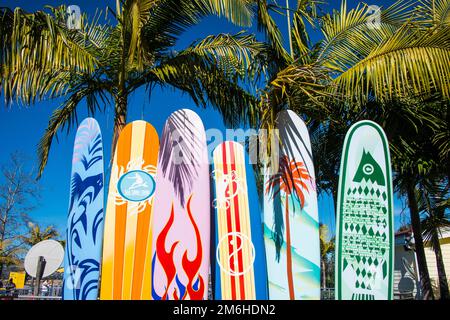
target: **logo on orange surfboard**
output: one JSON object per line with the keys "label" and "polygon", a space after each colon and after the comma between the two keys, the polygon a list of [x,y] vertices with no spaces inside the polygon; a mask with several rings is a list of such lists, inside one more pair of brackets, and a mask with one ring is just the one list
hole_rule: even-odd
{"label": "logo on orange surfboard", "polygon": [[139,170],[136,170],[125,173],[119,180],[117,187],[119,194],[125,199],[132,202],[138,202],[145,201],[153,195],[155,188],[155,179],[148,173],[144,171]]}

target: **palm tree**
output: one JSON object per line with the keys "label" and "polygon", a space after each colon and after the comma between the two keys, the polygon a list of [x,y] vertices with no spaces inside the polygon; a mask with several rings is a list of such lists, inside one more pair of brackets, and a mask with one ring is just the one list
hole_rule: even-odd
{"label": "palm tree", "polygon": [[329,234],[329,230],[327,225],[321,223],[319,226],[320,241],[321,257],[321,270],[322,274],[321,276],[322,280],[321,284],[322,288],[326,288],[327,278],[328,263],[329,259],[329,255],[334,252],[335,248],[335,244],[334,237],[330,239]]}
{"label": "palm tree", "polygon": [[420,205],[420,210],[425,213],[425,217],[422,221],[423,238],[425,242],[430,244],[435,254],[439,281],[439,285],[440,299],[445,300],[450,299],[449,288],[440,244],[440,240],[442,237],[442,232],[449,231],[450,229],[450,220],[447,211],[449,207],[448,202],[449,187],[447,183],[438,180],[434,181],[425,181],[420,182],[421,191],[417,190],[416,195],[418,197]]}
{"label": "palm tree", "polygon": [[[292,32],[293,46],[293,57],[285,59],[269,80],[261,98],[261,118],[267,127],[273,122],[273,115],[286,106],[310,119],[324,118],[330,110],[327,106],[330,97],[346,103],[347,108],[355,108],[371,101],[387,102],[407,96],[430,96],[437,92],[447,101],[450,97],[450,90],[448,83],[450,76],[450,37],[449,0],[437,0],[435,6],[431,6],[431,0],[422,1],[420,6],[414,6],[414,2],[401,0],[381,11],[381,24],[374,29],[368,22],[371,16],[367,5],[358,5],[356,9],[348,10],[346,0],[342,1],[341,8],[323,16],[317,14],[319,1],[299,1],[298,8],[294,15]],[[307,22],[320,29],[323,39],[311,45],[306,27]]]}
{"label": "palm tree", "polygon": [[4,267],[20,265],[21,261],[21,257],[24,252],[23,247],[15,241],[11,239],[7,239],[0,242],[0,280],[2,277]]}
{"label": "palm tree", "polygon": [[[274,197],[281,195],[281,191],[285,197],[284,203],[285,207],[284,222],[286,233],[286,258],[287,274],[290,299],[293,300],[295,299],[293,274],[292,269],[292,264],[290,218],[289,200],[291,200],[294,205],[292,211],[295,215],[295,201],[298,201],[302,210],[306,202],[304,193],[308,191],[311,187],[311,179],[305,165],[301,162],[296,162],[285,156],[280,159],[280,161],[278,173],[272,176],[267,182],[266,189],[266,193]],[[275,217],[274,221],[284,221],[279,217]],[[274,215],[279,214],[275,210]],[[274,238],[279,238],[276,234]]]}
{"label": "palm tree", "polygon": [[[420,228],[420,215],[414,195],[415,188],[421,176],[439,161],[447,166],[445,170],[449,173],[449,164],[448,124],[441,125],[444,119],[448,119],[448,103],[450,96],[450,0],[424,0],[418,5],[410,1],[399,1],[381,11],[381,23],[374,28],[369,23],[370,13],[367,6],[362,4],[349,11],[345,0],[339,9],[323,16],[317,15],[317,1],[300,1],[294,20],[292,31],[293,47],[293,57],[284,61],[285,66],[269,82],[262,95],[260,104],[262,127],[273,127],[278,110],[288,107],[304,117],[311,131],[319,190],[336,195],[340,152],[344,136],[349,125],[360,119],[375,119],[386,129],[391,145],[394,167],[403,179],[402,189],[408,197],[422,283],[426,294],[432,295]],[[315,44],[310,43],[305,26],[308,22],[321,30],[324,39]],[[429,100],[440,103],[444,109],[440,118],[434,115],[432,121],[427,120],[429,114],[435,111]],[[427,106],[419,115],[411,104],[413,100]],[[387,109],[399,119],[404,118],[409,122],[396,122],[390,118],[385,118]],[[400,130],[406,124],[410,129],[410,136]],[[388,105],[405,106],[397,111]],[[426,154],[431,148],[434,159]],[[419,138],[421,150],[414,138]],[[413,152],[417,157],[409,158]],[[412,101],[404,104],[404,99]]]}
{"label": "palm tree", "polygon": [[35,223],[29,222],[28,225],[28,233],[20,237],[24,244],[31,247],[38,243],[43,241],[57,238],[59,235],[59,233],[54,226],[48,226],[44,228]]}
{"label": "palm tree", "polygon": [[200,22],[201,18],[211,14],[225,17],[233,23],[243,26],[249,26],[255,14],[258,18],[258,25],[263,30],[269,30],[272,19],[265,10],[266,1],[230,0],[118,0],[115,12],[110,11],[116,24],[100,24],[100,14],[90,21],[83,15],[81,30],[71,30],[66,25],[66,7],[55,8],[47,7],[48,12],[40,11],[29,14],[18,8],[13,13],[7,10],[1,28],[6,31],[2,36],[2,48],[0,52],[1,78],[0,86],[8,103],[15,99],[29,105],[39,99],[46,98],[66,97],[64,103],[53,113],[45,134],[39,145],[40,175],[46,164],[51,144],[58,131],[63,128],[69,128],[77,122],[77,110],[81,101],[86,101],[88,111],[91,115],[105,110],[105,105],[112,99],[115,113],[113,148],[120,132],[126,123],[129,96],[143,86],[149,94],[155,86],[172,87],[188,94],[198,106],[204,106],[208,103],[220,111],[228,124],[233,125],[252,117],[252,108],[255,104],[253,96],[238,84],[245,79],[257,77],[261,70],[258,61],[270,61],[264,53],[266,47],[252,36],[241,33],[236,35],[222,34],[207,37],[198,41],[181,51],[173,50],[176,42],[188,28]]}
{"label": "palm tree", "polygon": [[423,244],[420,220],[420,209],[414,194],[420,180],[435,172],[443,172],[447,161],[439,156],[440,147],[438,143],[431,143],[434,133],[447,130],[448,125],[445,121],[445,110],[439,101],[425,101],[418,99],[405,99],[387,103],[371,102],[352,110],[344,104],[330,104],[329,121],[320,126],[314,123],[310,125],[317,174],[317,183],[319,188],[328,192],[337,190],[337,181],[340,159],[344,138],[349,126],[360,120],[369,119],[378,123],[384,128],[389,140],[392,164],[395,175],[394,183],[396,192],[407,197],[414,232],[423,294],[432,297],[431,284]]}
{"label": "palm tree", "polygon": [[[368,119],[376,122],[384,128],[389,141],[394,178],[395,191],[407,198],[411,217],[411,223],[414,233],[418,264],[423,293],[425,297],[432,297],[431,282],[425,255],[420,218],[420,210],[415,194],[418,182],[436,172],[443,172],[447,160],[439,157],[440,149],[439,144],[431,142],[435,133],[441,131],[448,130],[448,125],[445,121],[445,110],[442,106],[440,101],[426,101],[419,99],[403,99],[385,103],[371,102],[353,110],[345,106],[331,105],[330,122],[312,132],[313,145],[318,146],[314,155],[318,173],[318,187],[337,188],[336,181],[339,166],[334,166],[339,160],[345,134],[350,124],[364,119]],[[330,162],[333,166],[326,167]],[[325,166],[325,170],[321,169]]]}
{"label": "palm tree", "polygon": [[422,210],[416,194],[418,188],[425,193],[423,181],[438,176],[445,174],[447,159],[441,158],[440,154],[442,150],[439,144],[432,143],[435,133],[444,130],[448,130],[448,124],[445,120],[446,107],[439,101],[417,101],[410,104],[398,106],[390,112],[391,116],[386,118],[385,122],[391,147],[392,163],[395,174],[394,184],[397,191],[407,197],[415,243],[415,248],[418,264],[420,281],[424,298],[434,298],[424,248],[421,215]]}

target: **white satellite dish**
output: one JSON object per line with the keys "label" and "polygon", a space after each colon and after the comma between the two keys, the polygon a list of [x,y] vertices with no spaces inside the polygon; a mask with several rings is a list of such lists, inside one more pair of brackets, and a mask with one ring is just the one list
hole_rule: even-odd
{"label": "white satellite dish", "polygon": [[24,264],[26,272],[31,276],[35,278],[37,275],[37,271],[40,258],[41,256],[45,261],[45,265],[42,277],[46,277],[54,273],[61,265],[63,261],[64,255],[64,250],[62,246],[59,242],[52,240],[46,240],[37,244],[30,249],[27,254],[25,258]]}

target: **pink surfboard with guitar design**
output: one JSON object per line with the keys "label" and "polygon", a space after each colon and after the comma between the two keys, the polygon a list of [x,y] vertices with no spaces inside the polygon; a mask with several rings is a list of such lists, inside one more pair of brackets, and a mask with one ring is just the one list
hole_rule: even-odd
{"label": "pink surfboard with guitar design", "polygon": [[152,299],[157,300],[206,300],[208,296],[208,284],[210,252],[210,188],[209,169],[205,130],[202,122],[198,115],[191,110],[183,109],[172,114],[167,120],[163,133],[159,156],[155,195],[153,223],[153,246],[152,255],[153,274]]}

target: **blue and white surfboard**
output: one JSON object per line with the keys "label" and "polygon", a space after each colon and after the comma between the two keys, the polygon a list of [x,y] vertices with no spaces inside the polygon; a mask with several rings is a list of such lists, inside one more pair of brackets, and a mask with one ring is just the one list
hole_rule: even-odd
{"label": "blue and white surfboard", "polygon": [[88,118],[81,123],[76,134],[72,164],[69,208],[64,265],[63,300],[94,300],[98,299],[100,265],[102,249],[104,210],[104,171],[102,138],[99,126],[95,119]]}

